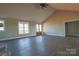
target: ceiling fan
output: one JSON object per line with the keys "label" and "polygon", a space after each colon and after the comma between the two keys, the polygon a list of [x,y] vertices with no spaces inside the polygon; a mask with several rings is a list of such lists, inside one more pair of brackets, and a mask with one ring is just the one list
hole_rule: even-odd
{"label": "ceiling fan", "polygon": [[40,7],[43,8],[47,8],[48,6],[48,4],[46,3],[40,3]]}

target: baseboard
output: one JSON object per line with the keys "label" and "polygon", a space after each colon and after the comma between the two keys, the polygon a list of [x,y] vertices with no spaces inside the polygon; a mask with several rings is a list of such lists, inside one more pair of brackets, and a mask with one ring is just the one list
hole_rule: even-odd
{"label": "baseboard", "polygon": [[51,34],[47,34],[45,35],[57,36],[61,37],[65,37],[65,35],[61,35]]}
{"label": "baseboard", "polygon": [[[31,37],[35,37],[37,35],[32,35],[30,36],[26,36],[14,37],[2,39],[0,39],[0,41],[11,40],[18,39]],[[66,37],[64,35],[60,35],[50,34],[45,34],[48,35],[61,37]]]}
{"label": "baseboard", "polygon": [[26,38],[31,37],[35,37],[35,35],[31,36],[26,36],[14,37],[2,39],[0,39],[0,41],[11,40],[17,39]]}

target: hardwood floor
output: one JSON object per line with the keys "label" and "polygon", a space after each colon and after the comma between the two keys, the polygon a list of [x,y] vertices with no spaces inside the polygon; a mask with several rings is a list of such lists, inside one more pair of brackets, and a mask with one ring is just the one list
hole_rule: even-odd
{"label": "hardwood floor", "polygon": [[36,37],[31,37],[20,39],[11,40],[5,41],[0,42],[0,43],[4,43],[7,44],[7,49],[11,56],[65,56],[63,55],[70,56],[75,56],[79,55],[79,37],[64,37],[50,36],[38,36]]}

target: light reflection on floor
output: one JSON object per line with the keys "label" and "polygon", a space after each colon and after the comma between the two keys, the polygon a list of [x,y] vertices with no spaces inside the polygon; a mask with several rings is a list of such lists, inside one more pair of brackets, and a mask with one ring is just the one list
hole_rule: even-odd
{"label": "light reflection on floor", "polygon": [[[19,39],[10,40],[1,42],[0,43],[4,43],[7,44],[8,48],[7,46],[8,50],[9,53],[10,51],[11,56],[51,56],[56,55],[54,56],[59,55],[57,56],[62,55],[79,55],[79,37],[67,37],[63,38],[65,37],[50,36],[38,36],[34,37],[31,37]],[[76,54],[71,54],[68,52],[73,52]],[[74,52],[77,51],[76,53]]]}
{"label": "light reflection on floor", "polygon": [[46,50],[47,50],[45,45],[45,41],[43,40],[45,40],[42,36],[38,36],[37,38],[36,36],[36,41],[37,49],[39,54],[45,54],[43,55],[47,54]]}
{"label": "light reflection on floor", "polygon": [[19,46],[20,52],[19,51],[20,55],[30,55],[31,53],[30,52],[31,48],[30,39],[29,38],[25,38],[21,40],[19,40],[18,44],[19,42]]}

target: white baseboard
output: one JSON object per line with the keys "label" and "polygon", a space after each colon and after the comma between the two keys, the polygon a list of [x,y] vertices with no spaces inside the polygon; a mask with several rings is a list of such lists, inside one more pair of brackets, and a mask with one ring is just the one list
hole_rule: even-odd
{"label": "white baseboard", "polygon": [[[31,35],[29,36],[22,36],[16,37],[6,38],[0,39],[0,41],[9,40],[22,38],[27,37],[31,37],[36,35]],[[65,35],[61,35],[51,34],[45,34],[47,35],[56,36],[65,37]]]}
{"label": "white baseboard", "polygon": [[31,35],[33,36],[21,36],[17,37],[5,38],[0,39],[0,41],[9,40],[17,39],[27,37],[31,37],[36,35]]}
{"label": "white baseboard", "polygon": [[56,36],[65,37],[65,35],[60,35],[52,34],[48,34],[46,35]]}

